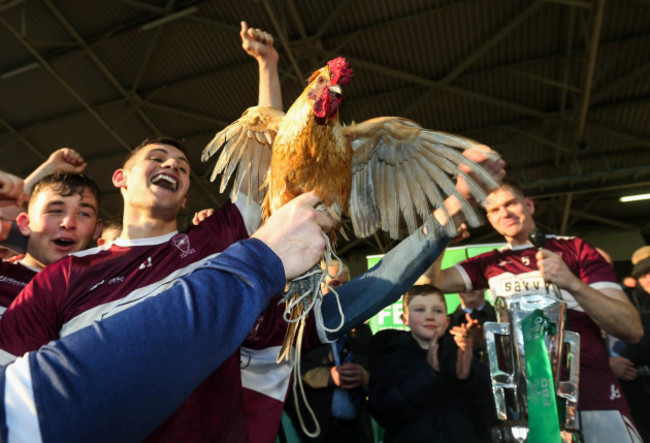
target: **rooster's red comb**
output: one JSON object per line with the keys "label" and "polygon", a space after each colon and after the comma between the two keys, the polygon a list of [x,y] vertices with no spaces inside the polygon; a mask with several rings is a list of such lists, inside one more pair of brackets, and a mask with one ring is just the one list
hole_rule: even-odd
{"label": "rooster's red comb", "polygon": [[342,57],[337,58],[329,61],[327,63],[330,69],[330,75],[332,84],[338,84],[342,86],[346,85],[353,77],[353,71],[350,67],[346,59]]}

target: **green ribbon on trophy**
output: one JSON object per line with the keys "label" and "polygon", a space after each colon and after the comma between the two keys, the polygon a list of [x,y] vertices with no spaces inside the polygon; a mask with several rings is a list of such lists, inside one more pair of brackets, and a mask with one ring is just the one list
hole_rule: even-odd
{"label": "green ribbon on trophy", "polygon": [[524,341],[524,348],[526,363],[526,373],[529,425],[528,443],[561,443],[561,439],[554,384],[549,355],[544,338],[547,333],[555,335],[557,327],[544,314],[542,310],[537,309],[521,321]]}

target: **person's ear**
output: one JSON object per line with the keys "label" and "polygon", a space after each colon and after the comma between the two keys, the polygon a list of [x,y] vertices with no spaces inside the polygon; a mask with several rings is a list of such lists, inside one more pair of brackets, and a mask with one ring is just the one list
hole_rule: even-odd
{"label": "person's ear", "polygon": [[112,182],[115,187],[120,188],[126,188],[126,174],[123,168],[115,170],[112,176]]}
{"label": "person's ear", "polygon": [[100,238],[103,227],[103,220],[101,219],[97,219],[95,228],[92,239],[97,240],[98,245],[100,245],[99,242],[99,238]]}
{"label": "person's ear", "polygon": [[527,206],[531,215],[535,213],[535,205],[533,199],[529,197],[525,197],[524,201]]}
{"label": "person's ear", "polygon": [[29,226],[29,222],[30,222],[28,213],[24,212],[21,212],[16,218],[16,223],[18,227],[19,230],[23,236],[28,236],[31,234],[31,230]]}
{"label": "person's ear", "polygon": [[400,317],[402,321],[405,326],[410,326],[409,324],[409,320],[408,313],[407,311],[400,315]]}
{"label": "person's ear", "polygon": [[181,209],[184,209],[186,205],[188,198],[189,194],[186,194],[184,197],[181,207]]}

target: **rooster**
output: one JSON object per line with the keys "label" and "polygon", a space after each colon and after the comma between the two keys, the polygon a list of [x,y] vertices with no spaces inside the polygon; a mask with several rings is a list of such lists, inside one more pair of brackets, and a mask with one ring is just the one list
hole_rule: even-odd
{"label": "rooster", "polygon": [[[342,97],[342,88],[353,78],[353,72],[345,59],[340,57],[330,61],[310,76],[306,88],[285,114],[276,109],[258,106],[247,109],[239,119],[218,133],[203,151],[201,160],[206,161],[221,150],[211,177],[212,182],[222,172],[220,192],[224,191],[231,177],[235,174],[233,198],[242,190],[248,189],[248,197],[262,204],[263,215],[268,216],[299,194],[314,190],[335,220],[335,228],[341,228],[342,212],[350,216],[356,237],[367,237],[382,229],[395,239],[400,234],[400,223],[403,218],[408,232],[414,231],[420,222],[429,220],[434,207],[441,207],[445,196],[456,195],[463,207],[468,223],[473,226],[480,224],[479,219],[470,205],[458,192],[452,179],[456,175],[463,175],[476,201],[485,199],[483,188],[458,167],[462,164],[470,168],[488,190],[497,185],[489,174],[461,154],[463,149],[481,146],[476,142],[459,136],[424,129],[412,120],[396,117],[381,117],[348,126],[340,125],[338,112]],[[291,327],[285,344],[291,343],[295,328]],[[448,225],[449,233],[455,235],[456,229],[452,222]]]}

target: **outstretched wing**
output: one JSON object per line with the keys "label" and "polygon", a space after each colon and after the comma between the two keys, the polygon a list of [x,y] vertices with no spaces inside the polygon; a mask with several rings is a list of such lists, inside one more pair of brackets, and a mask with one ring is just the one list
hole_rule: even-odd
{"label": "outstretched wing", "polygon": [[[460,136],[424,129],[412,120],[396,117],[380,117],[344,128],[354,151],[352,165],[353,176],[349,210],[355,233],[358,237],[366,237],[381,229],[388,232],[391,238],[398,238],[401,218],[405,221],[408,232],[412,232],[423,222],[432,216],[433,208],[440,207],[444,209],[443,202],[447,196],[456,195],[463,206],[463,211],[470,225],[477,226],[481,222],[470,204],[458,193],[453,178],[460,174],[466,179],[476,201],[483,201],[486,196],[481,186],[459,169],[460,164],[468,165],[489,190],[498,184],[478,165],[461,154],[463,150],[480,146],[477,142]],[[456,234],[456,227],[451,222],[447,228],[451,236]]]}
{"label": "outstretched wing", "polygon": [[218,174],[223,173],[219,190],[222,194],[235,170],[236,172],[232,195],[234,200],[239,192],[246,194],[248,198],[261,203],[266,192],[263,188],[265,176],[270,166],[273,140],[284,115],[282,111],[269,107],[256,106],[247,109],[240,118],[218,133],[202,152],[201,161],[204,162],[221,150],[220,154],[209,180],[214,181]]}

